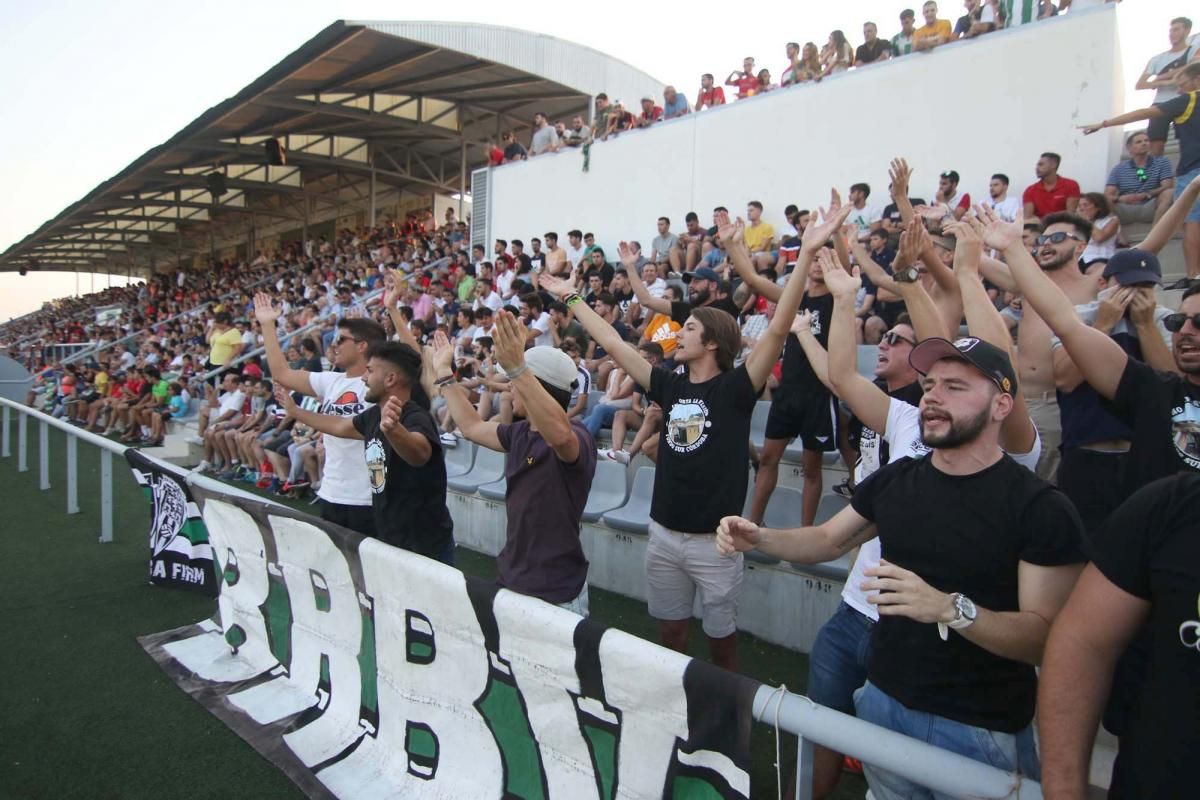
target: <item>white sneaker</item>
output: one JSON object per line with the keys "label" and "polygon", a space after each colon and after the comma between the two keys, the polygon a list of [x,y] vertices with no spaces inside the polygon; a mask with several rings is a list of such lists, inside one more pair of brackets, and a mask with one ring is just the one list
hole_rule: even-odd
{"label": "white sneaker", "polygon": [[185,441],[188,443],[198,445],[204,445],[204,439],[197,435],[193,435],[186,438]]}
{"label": "white sneaker", "polygon": [[194,468],[196,472],[201,473],[205,473],[211,466],[210,462],[206,460],[203,460]]}
{"label": "white sneaker", "polygon": [[454,448],[458,446],[458,438],[452,433],[443,433],[438,437],[443,447]]}
{"label": "white sneaker", "polygon": [[631,457],[629,453],[623,450],[608,449],[605,454],[609,459],[627,466],[631,463]]}

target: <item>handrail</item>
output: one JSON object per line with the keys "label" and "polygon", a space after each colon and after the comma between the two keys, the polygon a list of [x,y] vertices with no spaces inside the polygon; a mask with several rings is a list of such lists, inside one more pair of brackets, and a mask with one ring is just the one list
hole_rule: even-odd
{"label": "handrail", "polygon": [[1041,800],[1043,796],[1039,783],[1015,773],[1009,773],[988,765],[818,704],[806,697],[764,684],[757,691],[752,704],[752,713],[756,720],[799,736],[797,774],[808,778],[797,782],[797,799],[810,800],[812,744],[818,744],[894,773],[937,792],[956,797],[1026,800]]}

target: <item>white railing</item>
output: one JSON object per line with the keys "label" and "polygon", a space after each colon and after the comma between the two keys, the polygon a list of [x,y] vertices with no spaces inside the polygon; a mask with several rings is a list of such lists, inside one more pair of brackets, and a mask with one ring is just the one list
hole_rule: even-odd
{"label": "white railing", "polygon": [[[817,704],[806,697],[763,684],[753,698],[753,717],[763,724],[798,736],[796,800],[812,800],[812,747],[818,744],[890,771],[929,788],[954,797],[1024,800],[1042,800],[1040,784]],[[12,401],[0,398],[0,458],[12,458],[10,434],[12,411],[17,415],[17,472],[28,472],[28,422],[31,417],[38,423],[39,454],[39,489],[50,490],[49,433],[50,426],[66,433],[66,514],[78,514],[78,441],[100,448],[101,542],[113,541],[112,455],[125,453],[126,446]],[[188,483],[215,492],[244,497],[260,503],[272,501],[192,472],[185,476]],[[178,473],[178,468],[163,463],[168,470]]]}
{"label": "white railing", "polygon": [[[14,410],[16,414],[16,459],[18,472],[29,472],[29,421],[32,417],[38,424],[38,452],[39,490],[46,491],[51,490],[50,467],[49,430],[52,426],[66,433],[66,465],[65,514],[76,514],[80,512],[78,497],[78,445],[80,441],[100,449],[100,527],[99,542],[110,543],[113,538],[113,454],[123,456],[128,446],[84,430],[72,424],[0,396],[0,459],[12,458],[11,423]],[[189,473],[187,482],[215,491],[273,504],[271,500],[248,493],[231,486],[194,473]],[[175,472],[179,469],[151,457],[167,469]]]}

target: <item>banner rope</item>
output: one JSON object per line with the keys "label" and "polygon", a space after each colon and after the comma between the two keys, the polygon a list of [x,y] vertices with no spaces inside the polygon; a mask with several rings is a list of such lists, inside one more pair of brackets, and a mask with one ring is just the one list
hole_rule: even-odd
{"label": "banner rope", "polygon": [[765,707],[769,708],[772,701],[776,702],[774,718],[775,750],[775,766],[777,782],[777,800],[782,800],[782,782],[780,736],[780,725],[779,716],[783,700],[788,691],[786,684],[782,684],[772,692]]}

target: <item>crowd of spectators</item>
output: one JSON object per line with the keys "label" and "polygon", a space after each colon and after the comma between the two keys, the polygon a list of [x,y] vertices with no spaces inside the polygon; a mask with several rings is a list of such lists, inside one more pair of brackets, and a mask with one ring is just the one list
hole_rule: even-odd
{"label": "crowd of spectators", "polygon": [[[1185,279],[1178,311],[1160,305],[1160,253],[1182,226],[1189,277],[1200,277],[1200,133],[1200,71],[1188,19],[1171,21],[1172,61],[1152,60],[1145,80],[1171,79],[1175,97],[1084,127],[1087,132],[1146,119],[1104,187],[1081,185],[1061,173],[1061,156],[1042,152],[1019,196],[1000,173],[973,199],[950,168],[920,198],[904,158],[890,162],[889,205],[877,206],[865,182],[832,190],[825,208],[786,207],[781,230],[765,220],[763,203],[746,198],[744,219],[724,208],[685,212],[681,231],[667,214],[646,222],[647,246],[630,238],[608,253],[583,229],[473,245],[457,219],[350,231],[213,273],[189,301],[186,274],[127,289],[127,328],[151,331],[106,357],[46,372],[39,401],[80,424],[151,445],[161,439],[165,422],[200,397],[201,469],[279,492],[316,490],[325,518],[452,565],[454,528],[446,510],[445,451],[472,443],[505,453],[507,543],[498,560],[501,585],[586,614],[589,599],[578,523],[598,460],[656,463],[646,560],[648,606],[666,646],[685,651],[697,592],[712,659],[733,670],[745,551],[803,564],[828,562],[856,551],[839,610],[819,634],[809,665],[808,693],[816,701],[1004,769],[1044,779],[1050,796],[1084,796],[1090,743],[1101,717],[1121,741],[1113,787],[1124,797],[1186,796],[1187,772],[1174,767],[1196,751],[1197,553],[1193,531],[1200,498],[1200,285]],[[803,488],[798,528],[763,527],[783,455],[795,438],[802,444]],[[849,470],[843,511],[820,520],[825,455],[837,452]],[[893,773],[864,765],[874,797],[926,796]],[[968,4],[961,34],[984,35],[1010,4]],[[841,755],[817,748],[814,795],[830,794],[841,770]],[[1177,168],[1153,152],[1165,117],[1181,144]],[[761,450],[750,445],[751,416],[759,398],[771,401]],[[923,35],[909,23],[914,50],[941,42],[935,7]],[[856,344],[877,344],[873,375],[859,373]],[[50,314],[15,324],[10,339],[56,323]],[[203,298],[215,301],[192,318],[159,322]],[[550,122],[540,114],[534,148],[554,146]],[[833,64],[849,63],[850,43],[832,36]],[[1112,678],[1115,662],[1133,641],[1134,655]],[[81,317],[115,295],[73,306]],[[1031,727],[1038,708],[1042,770]],[[237,359],[261,343],[265,358]],[[1147,226],[1133,242],[1121,226]]]}

